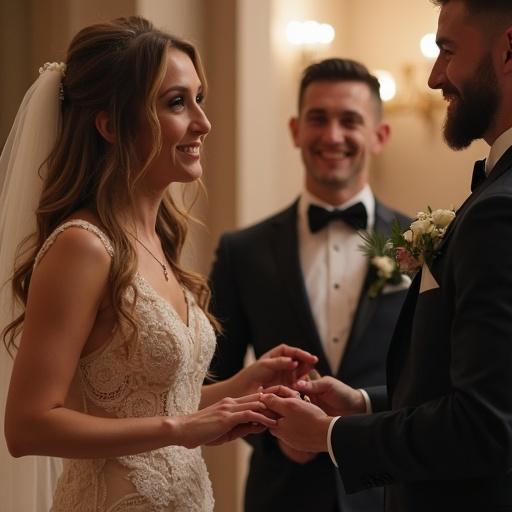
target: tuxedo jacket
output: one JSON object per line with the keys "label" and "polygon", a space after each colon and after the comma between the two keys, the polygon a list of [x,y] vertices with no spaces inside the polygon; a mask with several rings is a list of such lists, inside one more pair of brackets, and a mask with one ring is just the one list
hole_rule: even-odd
{"label": "tuxedo jacket", "polygon": [[[221,236],[210,278],[213,312],[223,325],[224,333],[219,337],[217,350],[211,368],[214,378],[221,380],[230,377],[242,368],[247,348],[252,345],[256,358],[280,343],[286,343],[309,351],[319,357],[318,370],[322,375],[331,375],[330,367],[325,356],[310,307],[300,265],[297,229],[297,200],[293,205],[269,219],[246,229]],[[354,512],[366,511],[373,512],[382,511],[382,492],[370,491],[347,496],[342,487],[338,472],[327,454],[321,454],[307,464],[301,465],[293,462],[282,454],[274,438],[268,433],[249,439],[254,448],[246,487],[245,512],[266,512],[292,510],[296,512],[316,510]],[[367,388],[372,400],[378,403],[382,396],[379,387],[385,384],[385,359],[394,326],[406,294],[406,290],[384,294],[370,300],[367,293],[371,277],[370,272],[366,279],[341,365],[336,376],[352,386]],[[389,233],[395,217],[405,226],[409,219],[376,202],[375,231]]]}
{"label": "tuxedo jacket", "polygon": [[365,416],[341,418],[333,427],[332,443],[346,489],[351,492],[386,484],[386,509],[391,512],[512,511],[512,148],[510,148],[483,182],[460,208],[443,241],[437,256],[413,281],[391,343],[387,366],[387,382],[392,411]]}

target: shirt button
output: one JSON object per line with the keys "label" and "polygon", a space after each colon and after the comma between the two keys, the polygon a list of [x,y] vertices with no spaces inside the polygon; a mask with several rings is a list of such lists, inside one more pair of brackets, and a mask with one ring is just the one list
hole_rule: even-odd
{"label": "shirt button", "polygon": [[336,252],[338,252],[340,248],[339,245],[335,244],[333,246],[333,250]]}
{"label": "shirt button", "polygon": [[337,289],[335,290],[339,289],[340,285],[337,283],[334,284],[334,289]]}
{"label": "shirt button", "polygon": [[339,342],[339,338],[337,337],[333,337],[333,341],[334,343],[338,343]]}

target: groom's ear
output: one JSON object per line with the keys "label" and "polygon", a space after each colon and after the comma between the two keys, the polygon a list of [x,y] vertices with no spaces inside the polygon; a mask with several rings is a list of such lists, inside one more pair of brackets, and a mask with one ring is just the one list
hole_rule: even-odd
{"label": "groom's ear", "polygon": [[295,147],[300,147],[299,142],[298,144],[299,130],[299,121],[298,117],[291,117],[289,121],[289,127],[291,136],[294,143]]}
{"label": "groom's ear", "polygon": [[96,114],[95,120],[95,124],[96,128],[100,134],[108,143],[113,144],[115,141],[115,135],[112,129],[109,114],[105,111],[101,111]]}
{"label": "groom's ear", "polygon": [[375,140],[372,149],[374,154],[379,154],[387,143],[390,137],[391,133],[391,128],[389,124],[384,122],[380,122],[375,129]]}

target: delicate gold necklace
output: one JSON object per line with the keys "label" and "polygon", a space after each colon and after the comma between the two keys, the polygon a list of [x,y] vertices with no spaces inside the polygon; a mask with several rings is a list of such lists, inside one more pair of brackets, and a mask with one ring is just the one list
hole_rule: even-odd
{"label": "delicate gold necklace", "polygon": [[167,266],[157,258],[151,250],[136,236],[130,232],[126,231],[145,249],[162,268],[164,275],[166,281],[169,281]]}

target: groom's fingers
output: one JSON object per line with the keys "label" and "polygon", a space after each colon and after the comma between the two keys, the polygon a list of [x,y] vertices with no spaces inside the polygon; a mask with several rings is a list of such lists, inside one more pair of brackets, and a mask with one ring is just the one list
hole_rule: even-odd
{"label": "groom's fingers", "polygon": [[266,394],[270,394],[272,393],[280,397],[285,398],[300,398],[299,392],[294,390],[289,387],[282,385],[276,385],[262,390],[262,393]]}
{"label": "groom's fingers", "polygon": [[308,394],[312,395],[321,393],[326,391],[326,390],[330,385],[326,380],[322,379],[318,380],[310,381],[304,380],[300,380],[295,383],[292,387],[301,393]]}
{"label": "groom's fingers", "polygon": [[[288,407],[291,400],[288,398],[282,398],[272,393],[273,394],[262,394],[260,399],[267,407],[275,412],[281,416],[285,416],[288,411]],[[295,401],[295,399],[292,400]]]}

